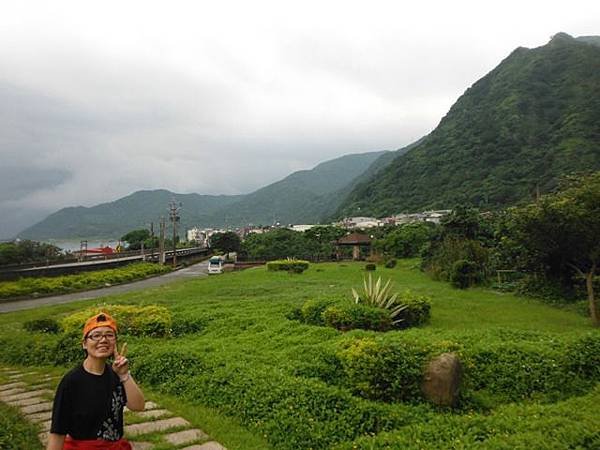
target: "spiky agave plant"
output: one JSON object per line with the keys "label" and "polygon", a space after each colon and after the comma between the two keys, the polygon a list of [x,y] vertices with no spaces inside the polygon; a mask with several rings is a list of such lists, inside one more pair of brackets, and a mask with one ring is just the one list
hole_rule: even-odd
{"label": "spiky agave plant", "polygon": [[363,304],[381,308],[388,310],[393,324],[398,324],[404,320],[397,318],[400,313],[405,310],[408,306],[397,302],[397,293],[392,294],[392,284],[390,279],[382,286],[381,276],[373,285],[372,277],[369,273],[368,280],[363,278],[363,287],[364,291],[361,296],[353,287],[352,292],[355,304]]}

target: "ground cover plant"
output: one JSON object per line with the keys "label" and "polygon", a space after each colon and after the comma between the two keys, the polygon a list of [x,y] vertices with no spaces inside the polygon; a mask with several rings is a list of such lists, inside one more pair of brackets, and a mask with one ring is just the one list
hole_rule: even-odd
{"label": "ground cover plant", "polygon": [[123,267],[76,274],[53,277],[32,277],[22,278],[16,281],[0,281],[0,300],[12,299],[21,297],[60,294],[103,287],[111,285],[133,281],[155,275],[166,273],[170,271],[171,267],[150,263],[135,263]]}
{"label": "ground cover plant", "polygon": [[[299,277],[283,272],[271,272],[262,267],[106,298],[110,305],[158,305],[171,311],[174,325],[184,318],[188,332],[164,337],[125,335],[134,375],[147,387],[178,399],[184,405],[198,404],[232,418],[277,449],[376,448],[405,448],[405,443],[415,434],[423,444],[411,448],[501,448],[502,430],[514,428],[510,448],[539,448],[531,444],[564,415],[560,430],[549,434],[548,448],[588,448],[598,438],[589,430],[600,429],[600,417],[590,405],[597,403],[600,361],[600,335],[583,316],[509,294],[478,288],[458,290],[445,283],[433,281],[418,269],[419,260],[400,260],[395,268],[378,267],[377,274],[393,280],[398,291],[431,298],[431,321],[419,327],[385,332],[358,330],[344,332],[328,327],[305,324],[287,317],[294,308],[317,311],[322,303],[349,296],[350,288],[360,285],[364,276],[363,263],[313,265]],[[28,365],[57,364],[66,368],[74,362],[62,359],[63,334],[23,328],[25,323],[50,317],[66,317],[91,306],[89,301],[0,315],[0,359],[3,363]],[[437,409],[424,399],[420,389],[423,367],[431,358],[448,351],[458,353],[465,367],[465,381],[459,407],[455,410]],[[222,442],[232,450],[237,449],[224,435]],[[464,443],[454,442],[464,434]]]}

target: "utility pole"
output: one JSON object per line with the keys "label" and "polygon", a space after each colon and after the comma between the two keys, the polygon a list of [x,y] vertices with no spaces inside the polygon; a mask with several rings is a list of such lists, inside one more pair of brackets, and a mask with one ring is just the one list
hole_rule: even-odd
{"label": "utility pole", "polygon": [[173,257],[172,262],[174,268],[177,264],[176,249],[177,225],[180,219],[179,212],[181,207],[181,203],[177,203],[174,198],[173,198],[169,204],[169,211],[170,219],[172,223],[173,231]]}
{"label": "utility pole", "polygon": [[164,266],[165,262],[165,218],[161,216],[159,224],[159,264]]}
{"label": "utility pole", "polygon": [[151,249],[151,255],[150,260],[153,261],[154,261],[154,250],[155,246],[154,239],[154,224],[152,221],[150,224],[150,229]]}

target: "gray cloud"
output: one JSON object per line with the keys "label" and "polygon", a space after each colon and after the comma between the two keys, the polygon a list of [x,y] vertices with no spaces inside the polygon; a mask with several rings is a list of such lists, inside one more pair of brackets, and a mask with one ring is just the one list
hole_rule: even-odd
{"label": "gray cloud", "polygon": [[553,33],[563,30],[574,35],[599,33],[594,17],[600,16],[600,3],[575,0],[568,5],[547,1],[542,8],[513,0],[496,5],[464,0],[445,2],[425,1],[409,5],[385,0],[366,7],[364,2],[342,1],[287,3],[265,0],[253,2],[224,1],[201,5],[191,2],[168,8],[164,2],[145,1],[89,3],[72,0],[53,2],[25,0],[1,6],[0,25],[0,238],[5,238],[64,206],[91,205],[112,200],[140,189],[166,188],[174,191],[213,194],[247,193],[279,179],[296,170],[310,168],[322,161],[350,153],[400,148],[432,130],[460,94],[516,47],[543,45]]}

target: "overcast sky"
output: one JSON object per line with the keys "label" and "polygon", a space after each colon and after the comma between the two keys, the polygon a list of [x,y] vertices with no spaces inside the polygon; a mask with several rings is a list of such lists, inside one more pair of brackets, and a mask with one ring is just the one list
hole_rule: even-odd
{"label": "overcast sky", "polygon": [[564,31],[574,36],[600,34],[600,1],[367,1],[127,1],[2,0],[0,10],[0,238],[6,238],[64,206],[90,206],[115,199],[141,189],[165,188],[180,193],[223,194],[247,193],[282,178],[296,170],[312,168],[320,162],[346,154],[400,148],[432,131],[457,98],[518,46],[535,47],[545,44],[555,32]]}

